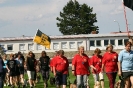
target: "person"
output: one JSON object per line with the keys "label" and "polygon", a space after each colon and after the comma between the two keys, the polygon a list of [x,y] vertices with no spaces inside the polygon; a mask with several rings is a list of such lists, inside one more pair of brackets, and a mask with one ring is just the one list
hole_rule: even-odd
{"label": "person", "polygon": [[53,64],[54,60],[59,54],[59,52],[57,51],[55,51],[55,55],[54,56],[50,61],[50,69],[52,73],[53,71]]}
{"label": "person", "polygon": [[64,55],[64,51],[63,50],[59,50],[59,56],[55,58],[55,59],[53,63],[53,72],[55,77],[56,85],[57,88],[61,88],[61,85],[64,86],[62,88],[66,88],[67,82],[68,69],[69,65],[68,60]]}
{"label": "person", "polygon": [[16,68],[18,65],[15,59],[14,58],[14,54],[10,54],[10,61],[9,59],[6,66],[7,66],[8,73],[9,71],[10,80],[11,88],[14,88],[14,83],[13,82],[14,80],[13,79],[15,78],[16,74]]}
{"label": "person", "polygon": [[9,79],[8,72],[6,67],[7,61],[7,55],[5,53],[2,57],[4,63],[3,70],[4,70],[3,75],[4,82],[4,86],[9,85]]}
{"label": "person", "polygon": [[118,54],[117,53],[113,51],[113,45],[109,44],[106,48],[106,52],[104,53],[102,63],[102,67],[101,71],[104,72],[104,68],[109,81],[109,84],[110,88],[114,88],[116,76],[117,76],[118,66],[117,67],[118,58]]}
{"label": "person", "polygon": [[5,66],[5,65],[2,59],[1,54],[0,56],[0,88],[3,88],[4,84],[4,78],[3,80],[4,76],[3,78],[4,74],[3,66]]}
{"label": "person", "polygon": [[89,58],[84,52],[84,46],[80,46],[78,49],[78,54],[75,55],[72,61],[72,74],[75,75],[76,75],[77,81],[77,88],[82,88],[80,87],[85,88],[87,87],[87,78],[90,73],[89,72]]}
{"label": "person", "polygon": [[100,55],[101,51],[99,48],[96,48],[94,52],[94,54],[91,59],[90,64],[90,66],[92,69],[93,76],[95,84],[97,84],[99,81],[100,78],[101,86],[103,88],[104,88],[104,79],[102,71],[101,73],[102,62],[102,58],[104,58]]}
{"label": "person", "polygon": [[[19,72],[17,79],[17,81],[19,81],[22,83],[23,87],[24,88],[25,88],[24,79],[24,63],[25,63],[23,58],[21,58],[21,54],[18,54],[16,59],[19,66],[18,67],[18,72],[19,70],[18,74]],[[20,79],[21,80],[19,80],[19,79]]]}
{"label": "person", "polygon": [[26,64],[27,68],[27,72],[29,80],[30,88],[33,88],[33,84],[35,72],[36,65],[37,63],[36,62],[34,53],[30,52],[28,58],[27,56]]}
{"label": "person", "polygon": [[42,51],[41,56],[39,59],[40,66],[41,70],[42,77],[44,82],[44,87],[46,85],[48,88],[48,83],[47,82],[49,78],[49,66],[50,60],[49,55],[48,57],[45,51]]}
{"label": "person", "polygon": [[[125,87],[122,88],[131,88],[131,86],[132,84],[133,86],[133,51],[131,49],[132,43],[131,45],[132,40],[131,42],[127,41],[125,44],[125,49],[124,49],[121,51],[120,52],[118,58],[118,75],[121,76],[122,76],[122,77],[125,82],[123,83],[125,83]],[[131,85],[129,84],[131,83]]]}

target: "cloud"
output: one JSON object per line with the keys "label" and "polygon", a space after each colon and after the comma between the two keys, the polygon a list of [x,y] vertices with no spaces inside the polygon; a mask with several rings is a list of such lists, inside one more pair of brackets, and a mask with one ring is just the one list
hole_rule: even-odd
{"label": "cloud", "polygon": [[8,0],[0,0],[0,4],[4,3]]}
{"label": "cloud", "polygon": [[110,13],[113,15],[119,14],[123,12],[123,6],[121,5],[119,6]]}

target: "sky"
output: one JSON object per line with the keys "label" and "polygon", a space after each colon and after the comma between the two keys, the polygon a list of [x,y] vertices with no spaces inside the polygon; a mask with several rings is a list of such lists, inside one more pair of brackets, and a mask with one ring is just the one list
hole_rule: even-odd
{"label": "sky", "polygon": [[[34,36],[36,32],[37,29],[39,29],[44,33],[48,35],[62,35],[59,30],[59,29],[56,24],[58,22],[55,18],[60,16],[59,14],[61,10],[62,12],[63,7],[66,5],[69,0],[0,0],[0,37],[18,37],[23,35],[28,36]],[[118,32],[119,30],[119,28],[118,23],[119,23],[121,32],[122,31],[126,31],[126,24],[124,16],[123,6],[122,4],[122,0],[76,0],[81,4],[86,3],[88,6],[93,7],[93,13],[96,13],[98,22],[94,24],[97,26],[99,26],[99,33],[102,34],[113,32]],[[129,26],[129,28],[132,32],[133,30],[133,11],[130,9],[126,7],[126,13]],[[118,22],[114,22],[115,19]]]}

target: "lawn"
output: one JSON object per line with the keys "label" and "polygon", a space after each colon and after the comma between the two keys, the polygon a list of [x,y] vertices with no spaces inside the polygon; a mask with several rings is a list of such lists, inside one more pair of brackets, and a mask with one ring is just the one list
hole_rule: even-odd
{"label": "lawn", "polygon": [[[93,88],[94,82],[92,74],[89,76],[89,82],[90,88]],[[37,86],[34,88],[44,88],[43,85],[43,81],[41,79],[41,82],[35,85]],[[109,84],[107,83],[109,83],[106,75],[104,76],[105,80],[105,88],[109,88]],[[70,71],[70,76],[69,76],[71,84],[72,82],[73,84],[73,82],[75,78],[76,77],[72,75]],[[48,88],[57,88],[53,85],[51,85],[49,84]],[[51,76],[53,77],[53,74],[51,72],[50,75]],[[27,74],[25,74],[25,78],[27,78]],[[3,87],[6,88],[11,88],[9,87]],[[69,88],[68,85],[67,88]],[[29,88],[28,86],[27,88]],[[118,80],[118,77],[117,78]],[[16,86],[16,88],[17,88],[17,87]],[[22,87],[21,86],[21,88],[22,88]]]}

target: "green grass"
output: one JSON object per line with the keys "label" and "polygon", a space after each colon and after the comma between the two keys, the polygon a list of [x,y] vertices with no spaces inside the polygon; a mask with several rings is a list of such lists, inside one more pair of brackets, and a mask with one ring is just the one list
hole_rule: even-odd
{"label": "green grass", "polygon": [[[94,82],[92,74],[89,76],[89,82],[90,88],[93,88],[94,84]],[[105,84],[105,88],[109,88],[109,83],[106,75],[104,75],[104,78],[105,82],[104,80]],[[36,88],[44,88],[43,85],[43,81],[41,79],[41,82],[37,84],[36,83]],[[70,73],[70,77],[69,75],[70,79],[70,82],[73,83],[76,77],[71,74],[71,71]],[[48,88],[55,88],[55,86],[54,85],[50,85],[50,83]],[[50,75],[51,76],[53,77],[53,74],[51,72]],[[27,74],[26,73],[25,78],[27,78]],[[3,87],[6,88],[11,88],[9,87]],[[117,79],[115,80],[118,80],[118,76]],[[67,88],[69,88],[68,85]],[[29,88],[28,86],[27,88]],[[17,88],[17,87],[16,86],[16,88]],[[22,88],[22,87],[21,86],[21,88]]]}

